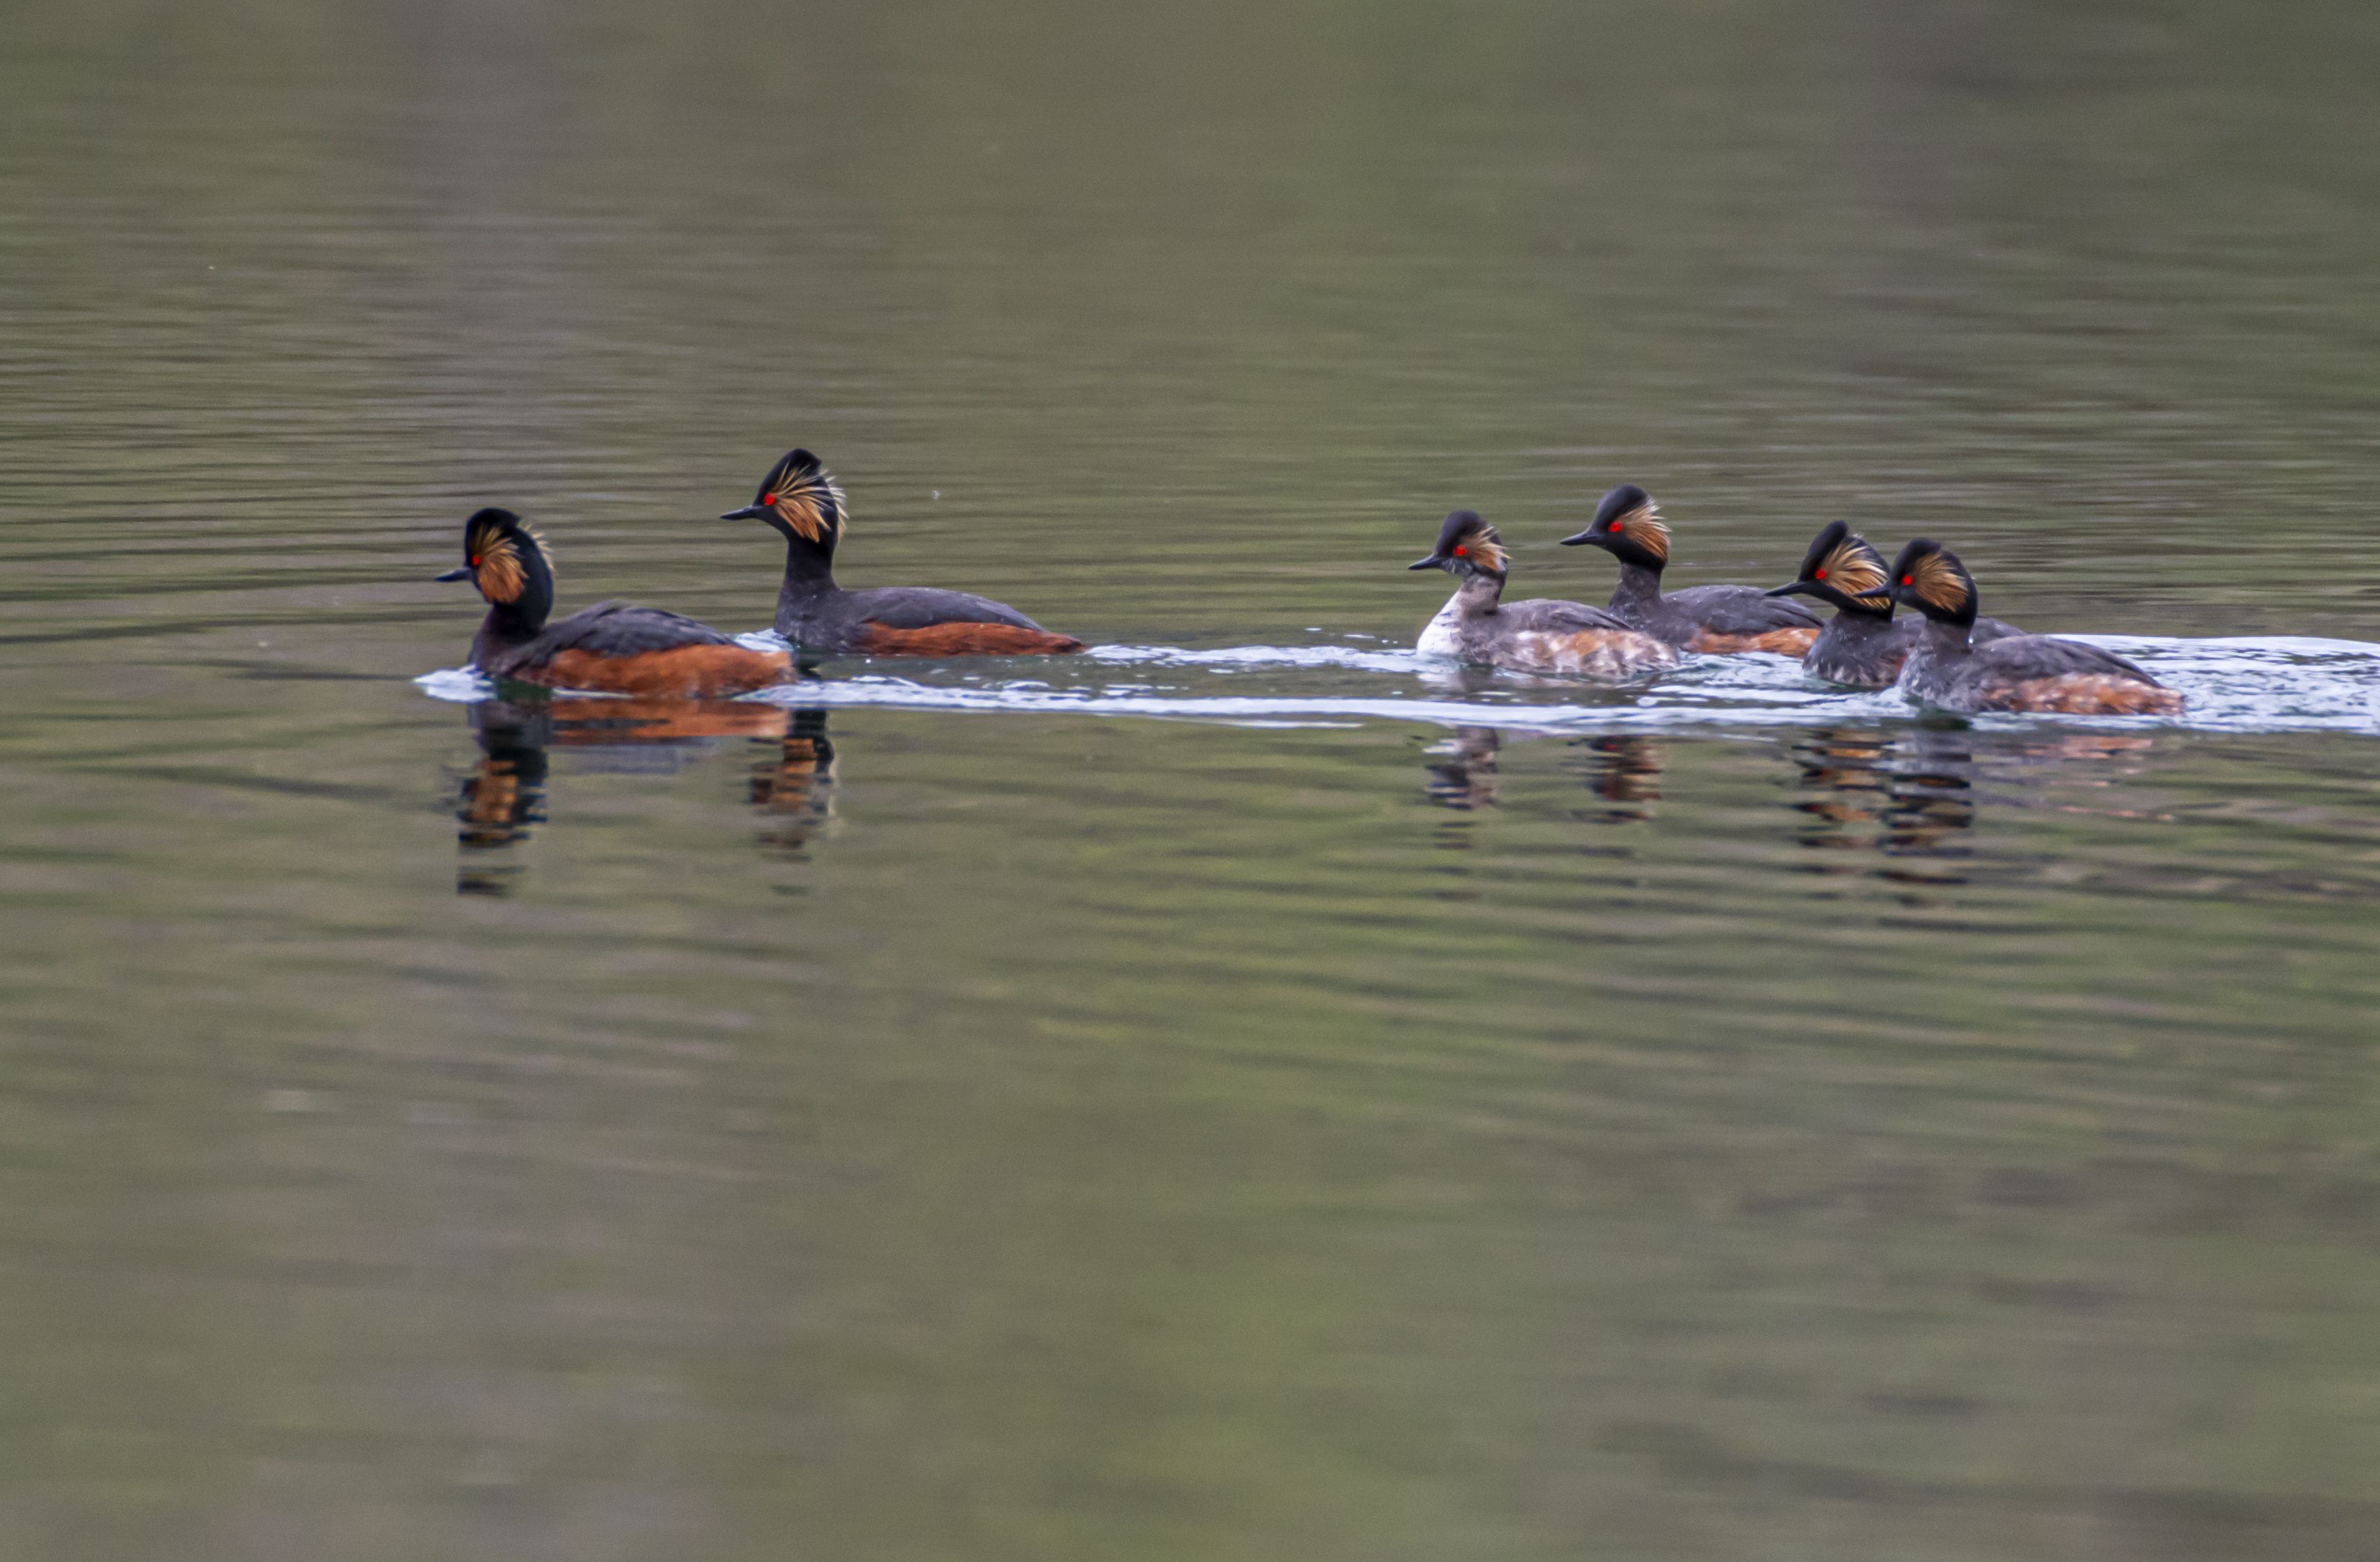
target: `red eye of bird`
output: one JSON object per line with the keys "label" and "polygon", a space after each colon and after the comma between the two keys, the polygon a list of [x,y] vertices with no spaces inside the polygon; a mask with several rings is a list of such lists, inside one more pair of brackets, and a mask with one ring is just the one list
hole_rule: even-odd
{"label": "red eye of bird", "polygon": [[763,494],[760,502],[763,506],[773,506],[777,502],[777,495],[772,492]]}
{"label": "red eye of bird", "polygon": [[1827,572],[1823,567],[1816,570],[1813,578],[1823,580],[1827,577]]}
{"label": "red eye of bird", "polygon": [[480,563],[480,555],[474,554],[469,557],[468,562],[469,566],[475,568],[479,566]]}
{"label": "red eye of bird", "polygon": [[1912,584],[1912,576],[1905,575],[1899,581],[1900,584],[1905,587]]}
{"label": "red eye of bird", "polygon": [[1459,557],[1467,556],[1467,548],[1463,545],[1456,545],[1452,551],[1453,555]]}

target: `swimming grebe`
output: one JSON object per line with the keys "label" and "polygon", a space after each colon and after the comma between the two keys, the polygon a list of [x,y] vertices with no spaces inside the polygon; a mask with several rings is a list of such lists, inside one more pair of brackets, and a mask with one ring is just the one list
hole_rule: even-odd
{"label": "swimming grebe", "polygon": [[511,511],[491,507],[475,513],[465,525],[465,565],[435,577],[442,581],[472,580],[491,607],[471,644],[470,660],[487,676],[552,687],[673,697],[730,695],[764,687],[793,678],[791,657],[783,651],[749,649],[719,632],[681,615],[621,602],[602,602],[550,625],[546,622],[553,602],[554,577],[540,536]]}
{"label": "swimming grebe", "polygon": [[1767,597],[1759,588],[1730,585],[1699,586],[1664,596],[1659,580],[1668,560],[1670,533],[1650,496],[1635,484],[1622,484],[1606,493],[1588,529],[1561,539],[1564,546],[1593,545],[1610,551],[1620,564],[1620,580],[1607,607],[1628,624],[1686,650],[1707,653],[1767,652],[1800,657],[1815,639],[1822,626],[1815,614],[1798,604]]}
{"label": "swimming grebe", "polygon": [[721,519],[760,518],[786,538],[789,551],[774,621],[777,633],[806,650],[828,655],[916,656],[1064,654],[1083,650],[1083,641],[1050,632],[1005,605],[971,594],[932,587],[840,588],[832,575],[832,556],[848,522],[844,494],[812,453],[795,448],[773,466],[751,505],[724,514]]}
{"label": "swimming grebe", "polygon": [[[1885,589],[1888,576],[1884,558],[1866,539],[1838,520],[1825,527],[1810,545],[1795,582],[1771,589],[1767,596],[1806,595],[1834,605],[1838,611],[1803,657],[1803,672],[1825,682],[1863,689],[1886,689],[1898,679],[1902,664],[1923,628],[1923,617],[1893,618],[1894,600]],[[1997,619],[1978,618],[1970,643],[1978,644],[2022,632]]]}
{"label": "swimming grebe", "polygon": [[1977,645],[1970,639],[1979,603],[1973,581],[1958,558],[1926,539],[1908,543],[1891,568],[1887,588],[1896,600],[1919,610],[1926,621],[1900,673],[1899,686],[1914,701],[1963,714],[1984,711],[2030,711],[2088,714],[2180,714],[2184,699],[2131,662],[2092,645],[2044,636],[2017,634]]}
{"label": "swimming grebe", "polygon": [[1574,602],[1543,599],[1500,604],[1508,560],[1496,530],[1472,511],[1457,511],[1445,518],[1432,553],[1408,566],[1411,570],[1441,569],[1459,579],[1458,589],[1422,633],[1415,648],[1423,654],[1446,656],[1522,671],[1552,672],[1623,678],[1677,665],[1679,653],[1665,642],[1633,629],[1606,611]]}

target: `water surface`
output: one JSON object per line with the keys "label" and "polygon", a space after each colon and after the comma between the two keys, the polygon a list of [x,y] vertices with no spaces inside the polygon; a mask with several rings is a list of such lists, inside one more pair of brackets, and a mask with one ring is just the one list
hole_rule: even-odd
{"label": "water surface", "polygon": [[[1,913],[0,1047],[0,1553],[91,1557],[1200,1556],[2369,1557],[2380,1525],[2380,1140],[2374,1129],[2380,571],[2368,546],[2379,237],[2365,7],[1293,5],[1154,16],[1099,7],[202,4],[20,6],[0,56],[0,287]],[[1957,546],[1996,615],[2108,642],[2192,693],[2184,722],[1932,721],[1745,657],[1621,691],[1443,670],[1406,650],[1447,583],[1404,573],[1449,508],[1480,508],[1514,546],[1516,593],[1600,599],[1609,563],[1552,546],[1623,478],[1663,497],[1683,581],[1781,582],[1826,520]],[[554,541],[565,606],[629,595],[744,633],[766,627],[778,555],[761,528],[713,521],[793,442],[820,451],[853,495],[847,579],[982,590],[1099,648],[1074,661],[838,665],[770,698],[681,710],[496,698],[456,672],[477,615],[444,570],[470,508],[518,507]]]}

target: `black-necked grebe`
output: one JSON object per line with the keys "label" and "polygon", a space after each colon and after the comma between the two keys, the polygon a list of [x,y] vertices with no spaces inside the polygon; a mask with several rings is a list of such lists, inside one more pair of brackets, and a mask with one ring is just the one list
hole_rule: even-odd
{"label": "black-necked grebe", "polygon": [[1971,640],[1979,598],[1972,577],[1958,558],[1926,539],[1908,543],[1891,568],[1887,588],[1896,600],[1922,611],[1925,624],[1905,662],[1898,684],[1912,700],[1955,712],[2021,711],[2087,714],[2180,714],[2183,698],[2134,664],[2104,649],[2077,641],[2035,635],[2016,634],[1978,645]]}
{"label": "black-necked grebe", "polygon": [[442,581],[471,580],[491,607],[470,647],[471,662],[491,677],[553,687],[671,697],[695,697],[743,693],[785,681],[793,676],[787,653],[749,649],[727,636],[681,615],[620,602],[603,602],[548,625],[553,599],[554,575],[539,535],[508,509],[486,508],[471,515],[465,527],[465,565],[435,577]]}
{"label": "black-necked grebe", "polygon": [[846,591],[833,581],[833,553],[848,523],[845,496],[814,454],[796,448],[773,466],[751,505],[723,514],[722,519],[760,518],[787,539],[787,563],[773,624],[778,633],[805,650],[829,655],[928,656],[1062,654],[1083,650],[1083,641],[1047,631],[1008,606],[971,594],[932,587],[882,587]]}
{"label": "black-necked grebe", "polygon": [[1417,651],[1524,671],[1566,672],[1621,679],[1677,665],[1678,653],[1669,643],[1633,629],[1606,611],[1575,602],[1544,599],[1500,604],[1508,561],[1496,531],[1473,511],[1457,511],[1445,518],[1432,553],[1407,567],[1444,570],[1461,582],[1455,593],[1425,628],[1416,646]]}
{"label": "black-necked grebe", "polygon": [[1610,551],[1620,565],[1620,579],[1608,609],[1630,625],[1687,650],[1706,653],[1767,652],[1800,657],[1821,630],[1817,617],[1801,605],[1769,597],[1757,587],[1730,585],[1700,586],[1664,595],[1659,582],[1668,560],[1670,534],[1651,496],[1635,484],[1622,484],[1606,493],[1588,529],[1561,539],[1564,546],[1593,545]]}
{"label": "black-necked grebe", "polygon": [[[1894,599],[1885,590],[1888,577],[1884,557],[1864,538],[1838,520],[1825,527],[1810,545],[1795,582],[1769,590],[1768,596],[1807,595],[1833,605],[1838,611],[1803,657],[1803,672],[1825,682],[1863,689],[1887,688],[1896,682],[1908,653],[1923,631],[1923,617],[1894,618]],[[1979,644],[2022,632],[1997,619],[1978,618],[1970,643]]]}

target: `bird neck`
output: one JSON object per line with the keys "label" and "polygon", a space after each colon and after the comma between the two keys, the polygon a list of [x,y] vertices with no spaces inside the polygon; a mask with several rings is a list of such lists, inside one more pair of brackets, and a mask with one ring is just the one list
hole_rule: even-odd
{"label": "bird neck", "polygon": [[786,597],[807,597],[836,589],[832,568],[833,548],[831,542],[822,545],[799,537],[789,537],[783,595]]}
{"label": "bird neck", "polygon": [[551,612],[554,595],[554,578],[540,551],[531,549],[522,560],[522,585],[519,594],[508,600],[492,600],[480,635],[499,644],[516,644],[534,637],[543,627]]}
{"label": "bird neck", "polygon": [[1452,604],[1460,616],[1466,618],[1485,617],[1496,613],[1504,582],[1504,576],[1475,571],[1464,578],[1452,599]]}
{"label": "bird neck", "polygon": [[1661,599],[1661,571],[1621,557],[1619,562],[1619,577],[1609,604],[1612,609],[1623,613],[1632,609],[1642,611],[1658,604]]}
{"label": "bird neck", "polygon": [[1971,623],[1931,617],[1925,619],[1925,645],[1929,653],[1934,657],[1964,656],[1970,652]]}

